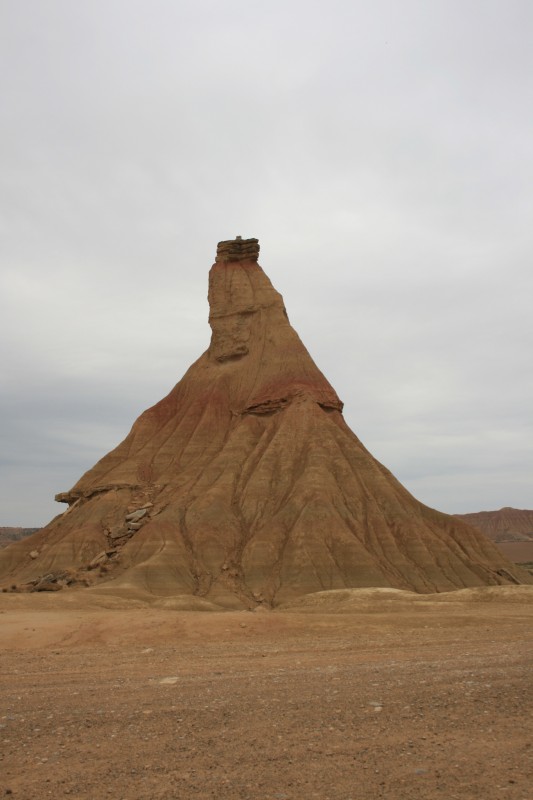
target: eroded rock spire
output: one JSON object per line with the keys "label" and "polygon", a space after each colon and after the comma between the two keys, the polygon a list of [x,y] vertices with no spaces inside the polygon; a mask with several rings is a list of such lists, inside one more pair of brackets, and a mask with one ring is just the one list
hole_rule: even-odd
{"label": "eroded rock spire", "polygon": [[195,362],[168,395],[138,418],[125,440],[82,476],[72,489],[57,496],[70,507],[40,532],[0,552],[0,581],[32,588],[57,587],[74,582],[99,585],[99,590],[165,596],[183,596],[228,607],[269,606],[308,592],[349,587],[390,587],[428,592],[494,584],[533,582],[532,577],[507,561],[492,543],[467,524],[420,504],[365,448],[344,421],[341,401],[289,323],[283,300],[257,262],[259,240],[238,238],[220,243],[209,277],[211,342],[207,351]]}

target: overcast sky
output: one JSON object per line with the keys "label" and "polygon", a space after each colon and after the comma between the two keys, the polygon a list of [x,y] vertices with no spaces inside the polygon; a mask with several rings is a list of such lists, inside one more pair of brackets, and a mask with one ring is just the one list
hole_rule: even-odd
{"label": "overcast sky", "polygon": [[529,0],[268,0],[93,0],[83,3],[70,0],[3,0],[0,7],[0,248],[1,446],[0,525],[41,526],[66,507],[52,502],[55,493],[69,489],[86,469],[124,438],[137,416],[167,393],[209,344],[207,277],[219,240],[240,235],[261,240],[261,264],[283,297],[293,326],[344,402],[346,420],[368,448],[421,501],[446,512],[463,512],[511,506],[533,509],[533,320],[533,3]]}

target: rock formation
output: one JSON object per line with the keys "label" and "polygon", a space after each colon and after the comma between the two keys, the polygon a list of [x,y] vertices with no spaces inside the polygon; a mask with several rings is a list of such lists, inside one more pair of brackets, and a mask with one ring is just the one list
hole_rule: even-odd
{"label": "rock formation", "polygon": [[531,576],[509,563],[483,535],[465,523],[420,504],[364,447],[342,418],[342,402],[312,360],[287,318],[283,301],[259,265],[257,239],[221,241],[209,280],[211,344],[169,394],[138,418],[127,438],[86,473],[71,490],[56,497],[70,507],[31,539],[11,545],[0,553],[0,580],[45,590],[82,581],[115,591],[140,591],[159,596],[194,595],[225,607],[253,607],[263,603],[271,605],[307,592],[348,587],[392,587],[428,592],[492,584],[531,582]]}

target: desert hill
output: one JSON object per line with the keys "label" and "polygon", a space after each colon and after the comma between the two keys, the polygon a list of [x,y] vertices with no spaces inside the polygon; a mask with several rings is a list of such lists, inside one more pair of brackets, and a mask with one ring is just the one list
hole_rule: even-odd
{"label": "desert hill", "polygon": [[495,543],[503,554],[512,561],[527,566],[531,573],[533,565],[533,511],[505,507],[496,511],[488,511],[459,515],[454,515],[479,529]]}
{"label": "desert hill", "polygon": [[456,517],[479,529],[494,542],[533,542],[533,510],[527,510],[505,507],[495,511],[484,511],[465,514],[455,514]]}
{"label": "desert hill", "polygon": [[0,548],[2,548],[13,542],[18,541],[37,532],[40,528],[34,528],[12,527],[6,526],[8,527],[0,527]]}
{"label": "desert hill", "polygon": [[511,564],[485,536],[463,521],[422,505],[370,454],[344,421],[341,400],[313,361],[290,323],[282,299],[258,264],[258,241],[238,239],[219,243],[216,260],[210,272],[208,295],[212,333],[210,346],[165,398],[139,416],[126,439],[81,477],[74,487],[55,498],[69,505],[67,511],[29,539],[11,545],[0,553],[0,581],[24,589],[55,589],[74,584],[98,585],[98,591],[139,592],[145,596],[188,597],[225,607],[273,606],[310,592],[358,587],[389,587],[420,592],[441,592],[459,588],[533,581],[530,575]]}

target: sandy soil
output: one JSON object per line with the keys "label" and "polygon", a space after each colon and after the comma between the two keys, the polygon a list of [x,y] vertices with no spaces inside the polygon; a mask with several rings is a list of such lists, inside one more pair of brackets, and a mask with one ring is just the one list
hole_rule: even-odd
{"label": "sandy soil", "polygon": [[0,793],[27,800],[45,797],[138,799],[199,798],[267,800],[294,800],[302,798],[414,800],[468,798],[530,800],[533,796],[533,588],[475,590],[425,597],[389,590],[320,594],[280,611],[206,613],[155,607],[134,599],[102,597],[88,591],[42,595],[0,595]]}

